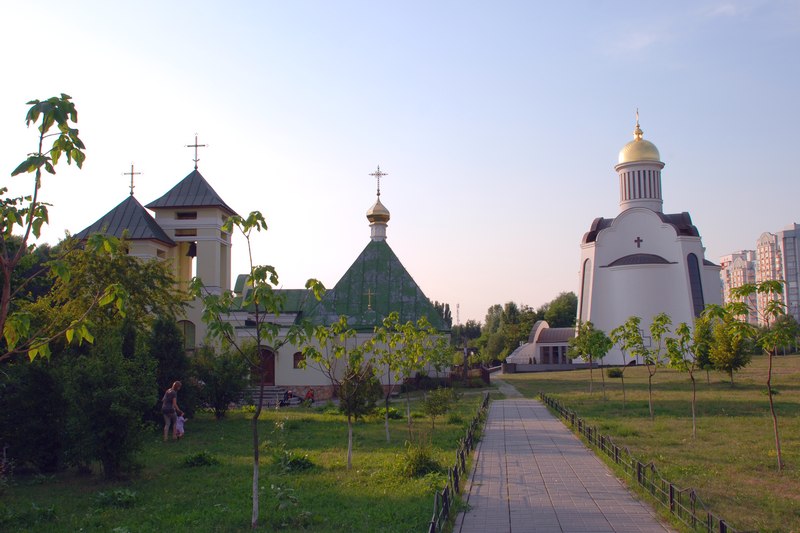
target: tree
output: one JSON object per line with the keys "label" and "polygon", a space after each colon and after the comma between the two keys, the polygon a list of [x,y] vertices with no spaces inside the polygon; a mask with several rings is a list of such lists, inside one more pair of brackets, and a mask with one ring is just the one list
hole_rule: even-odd
{"label": "tree", "polygon": [[228,346],[223,345],[222,349],[218,352],[211,346],[202,346],[191,362],[194,373],[199,381],[199,397],[202,402],[213,409],[216,419],[224,418],[230,404],[240,399],[247,385],[247,377],[248,367],[247,362]]}
{"label": "tree", "polygon": [[703,316],[711,322],[710,331],[709,358],[715,369],[729,374],[732,388],[734,384],[734,372],[748,364],[751,359],[750,355],[745,349],[745,341],[754,336],[755,332],[751,325],[737,318],[745,317],[747,312],[746,304],[739,302],[732,302],[723,307],[715,304],[708,305],[703,312]]}
{"label": "tree", "polygon": [[[595,328],[591,321],[578,324],[577,335],[569,340],[568,356],[573,358],[578,357],[582,357],[588,361],[590,370],[590,380],[589,393],[592,394],[593,374],[593,359],[602,360],[614,344],[609,337],[601,330]],[[601,378],[603,381],[603,396],[605,400],[605,387],[603,374],[601,371]]]}
{"label": "tree", "polygon": [[[644,349],[643,345],[643,341],[639,327],[641,319],[635,316],[630,316],[626,322],[611,331],[610,336],[613,343],[619,346],[623,356],[624,362],[626,355],[636,357]],[[620,375],[623,393],[623,410],[625,409],[626,401],[626,392],[624,378],[624,373],[628,365],[623,365]]]}
{"label": "tree", "polygon": [[755,285],[743,285],[732,290],[732,296],[747,302],[747,296],[757,293],[766,297],[766,303],[760,311],[762,320],[767,327],[758,339],[758,343],[768,357],[768,368],[766,382],[770,411],[773,423],[773,429],[777,459],[777,470],[781,472],[783,465],[778,420],[773,398],[775,392],[771,386],[771,382],[773,366],[773,357],[776,353],[778,347],[791,343],[794,339],[796,332],[791,321],[781,319],[786,316],[786,305],[781,298],[783,291],[784,280],[768,280]]}
{"label": "tree", "polygon": [[672,323],[671,319],[666,313],[660,313],[653,317],[649,329],[654,346],[650,348],[645,348],[642,353],[648,373],[648,401],[651,421],[654,419],[654,412],[652,398],[652,379],[661,363],[661,358],[664,347],[665,336],[670,332],[670,327]]}
{"label": "tree", "polygon": [[695,320],[695,332],[684,322],[680,323],[675,331],[676,337],[666,338],[666,347],[670,366],[682,372],[687,372],[691,380],[692,388],[691,410],[692,414],[692,439],[696,438],[696,381],[694,373],[698,368],[698,352],[703,349],[706,340],[703,336],[696,333],[698,328],[704,328],[705,319],[701,316]]}
{"label": "tree", "polygon": [[[175,320],[172,316],[160,315],[154,320],[149,336],[148,349],[151,357],[157,362],[156,375],[157,389],[161,395],[176,381],[181,380],[182,382],[180,407],[190,416],[194,413],[196,405],[196,389],[191,380],[192,372],[191,364],[184,348],[184,340]],[[151,410],[156,421],[162,420],[160,395]]]}
{"label": "tree", "polygon": [[548,304],[546,312],[544,314],[544,318],[551,327],[570,327],[575,325],[577,310],[577,297],[574,292],[562,292]]}
{"label": "tree", "polygon": [[[281,314],[285,299],[273,289],[279,284],[278,274],[274,267],[267,265],[255,265],[252,258],[252,232],[267,231],[267,223],[259,211],[253,211],[246,218],[236,215],[230,216],[220,230],[230,233],[237,229],[246,240],[249,260],[249,270],[246,282],[247,289],[239,305],[252,313],[254,324],[253,349],[248,349],[236,336],[234,326],[227,318],[230,310],[236,307],[236,297],[230,290],[218,294],[207,291],[199,278],[192,279],[191,293],[204,302],[203,319],[208,326],[208,331],[211,338],[226,342],[253,368],[259,370],[260,378],[258,400],[251,420],[253,461],[251,528],[257,529],[259,514],[259,443],[258,420],[263,407],[265,379],[263,349],[266,344],[271,345],[276,353],[281,346],[290,343],[297,346],[304,342],[308,328],[306,324],[294,324],[284,331],[277,324],[265,320],[265,316]],[[325,289],[317,280],[311,279],[306,282],[306,288],[312,291],[318,300]]]}
{"label": "tree", "polygon": [[350,469],[352,465],[352,421],[363,414],[370,404],[374,407],[374,401],[381,393],[374,388],[376,383],[373,367],[365,362],[365,354],[371,350],[375,339],[371,338],[359,344],[356,331],[348,326],[347,317],[343,315],[337,321],[329,326],[319,325],[314,327],[313,336],[318,346],[309,344],[304,347],[303,353],[329,380],[339,396],[340,407],[347,416],[348,435],[347,468]]}
{"label": "tree", "polygon": [[438,388],[429,392],[424,399],[422,404],[423,412],[431,418],[432,428],[432,432],[435,428],[435,417],[445,414],[449,411],[453,402],[457,400],[455,393],[451,388]]}
{"label": "tree", "polygon": [[[52,97],[44,101],[34,100],[27,103],[30,107],[26,116],[26,125],[37,125],[38,137],[37,149],[12,171],[11,176],[34,173],[31,195],[1,198],[2,215],[0,219],[0,319],[0,328],[6,345],[0,349],[0,362],[6,361],[15,355],[25,353],[31,360],[38,356],[48,356],[50,352],[50,341],[66,334],[70,342],[92,342],[93,338],[85,323],[85,314],[79,312],[62,330],[50,324],[32,325],[32,316],[25,310],[15,310],[13,303],[18,298],[24,299],[37,279],[46,274],[68,283],[70,271],[59,258],[50,259],[40,268],[34,268],[27,277],[20,276],[19,267],[26,268],[25,259],[36,247],[28,244],[31,237],[39,238],[42,226],[48,222],[48,204],[39,201],[39,193],[42,183],[42,170],[52,175],[56,174],[55,168],[62,157],[81,168],[85,157],[85,146],[79,137],[79,130],[73,127],[77,121],[77,111],[71,97],[63,93],[58,97]],[[111,286],[98,290],[90,300],[88,310],[96,306],[116,302],[121,305],[122,293]],[[87,246],[92,252],[107,249],[112,244],[96,239]],[[45,140],[54,139],[50,147],[45,147]],[[5,187],[1,187],[0,196],[9,190]],[[13,235],[15,229],[21,230],[21,236]],[[58,132],[51,133],[53,126]]]}
{"label": "tree", "polygon": [[[377,399],[381,397],[382,387],[373,368],[369,363],[356,358],[349,361],[338,387],[339,407],[340,411],[346,415],[348,428],[348,441],[347,468],[350,469],[352,465],[353,433],[353,422],[374,411]],[[359,351],[355,350],[351,355]]]}

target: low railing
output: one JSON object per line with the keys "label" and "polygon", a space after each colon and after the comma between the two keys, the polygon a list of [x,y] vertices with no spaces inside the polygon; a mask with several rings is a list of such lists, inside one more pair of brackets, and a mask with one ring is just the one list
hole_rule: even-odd
{"label": "low railing", "polygon": [[464,438],[460,439],[455,464],[448,472],[448,480],[445,486],[441,491],[437,491],[434,496],[434,508],[428,531],[430,533],[438,533],[442,531],[447,523],[456,498],[460,491],[461,478],[466,472],[468,454],[472,451],[476,442],[477,433],[486,417],[489,401],[489,395],[486,391],[476,414],[467,430]]}
{"label": "low railing", "polygon": [[547,395],[540,393],[541,400],[567,422],[594,447],[601,451],[619,465],[627,477],[642,487],[663,507],[685,525],[696,531],[702,531],[710,533],[744,533],[727,524],[724,520],[711,512],[702,502],[694,489],[680,489],[659,475],[654,463],[643,463],[633,456],[627,448],[616,445],[609,436],[600,434],[596,427],[588,424],[573,411]]}

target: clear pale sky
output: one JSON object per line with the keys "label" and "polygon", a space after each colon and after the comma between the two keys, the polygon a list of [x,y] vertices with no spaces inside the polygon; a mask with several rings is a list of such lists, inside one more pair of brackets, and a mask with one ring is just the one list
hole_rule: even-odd
{"label": "clear pale sky", "polygon": [[[631,138],[637,106],[645,138],[655,143],[662,155],[664,212],[689,211],[701,234],[710,261],[738,249],[753,248],[759,235],[800,221],[798,158],[800,139],[800,3],[795,1],[577,2],[491,1],[365,1],[178,2],[4,2],[0,16],[0,167],[13,194],[31,193],[30,179],[9,174],[36,147],[35,131],[24,128],[25,101],[65,92],[76,102],[87,159],[82,171],[61,164],[56,177],[45,177],[41,198],[53,204],[47,242],[82,230],[128,196],[130,163],[136,166],[135,195],[143,205],[159,197],[192,171],[194,133],[209,147],[200,151],[199,171],[239,215],[260,209],[271,228],[255,238],[255,261],[276,266],[284,288],[300,288],[308,277],[317,277],[331,288],[370,240],[365,212],[375,201],[375,165],[390,174],[381,181],[382,201],[391,212],[387,241],[429,298],[460,306],[460,320],[483,319],[489,305],[512,301],[537,307],[564,291],[577,291],[581,237],[595,217],[618,214],[617,153]],[[234,273],[246,272],[245,241],[234,237]]]}

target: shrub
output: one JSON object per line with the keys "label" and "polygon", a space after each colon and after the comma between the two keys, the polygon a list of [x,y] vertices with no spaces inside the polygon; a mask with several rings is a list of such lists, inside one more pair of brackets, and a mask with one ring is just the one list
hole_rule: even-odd
{"label": "shrub", "polygon": [[[4,455],[8,467],[13,463],[18,471],[31,470],[46,473],[55,472],[64,465],[67,444],[64,438],[67,414],[61,381],[56,374],[52,364],[38,360],[31,363],[26,361],[19,364],[7,365],[0,374],[0,397],[2,401],[0,412],[0,455]],[[10,470],[0,465],[0,485],[5,477],[10,476]]]}
{"label": "shrub", "polygon": [[[393,407],[388,407],[388,418],[391,419],[395,419],[395,420],[404,418],[403,414],[397,409]],[[386,418],[387,408],[385,407],[381,407],[376,410],[376,416],[382,419]]]}
{"label": "shrub", "polygon": [[446,413],[450,410],[452,403],[456,401],[458,397],[454,390],[449,388],[439,388],[428,393],[425,397],[422,404],[423,412],[431,418],[432,428],[435,426],[435,417]]}
{"label": "shrub", "polygon": [[464,424],[464,420],[462,416],[457,413],[450,413],[448,416],[447,420],[447,424],[460,425]]}
{"label": "shrub", "polygon": [[220,463],[219,459],[208,451],[201,451],[185,456],[182,461],[182,464],[187,467],[191,467],[212,466]]}
{"label": "shrub", "polygon": [[112,335],[98,336],[96,345],[92,349],[92,355],[71,357],[66,367],[65,390],[69,408],[68,431],[70,442],[71,459],[77,464],[86,465],[95,460],[100,461],[106,478],[114,478],[135,468],[134,457],[141,447],[145,432],[142,417],[152,406],[157,395],[154,374],[154,362],[148,356],[138,356],[133,359],[123,357]]}
{"label": "shrub", "polygon": [[308,458],[308,454],[300,454],[296,451],[283,448],[280,452],[273,455],[275,461],[285,473],[299,472],[313,468],[315,465],[312,460]]}
{"label": "shrub", "polygon": [[129,489],[116,489],[108,492],[99,492],[95,495],[94,500],[97,505],[101,507],[130,508],[135,505],[137,497],[137,493]]}
{"label": "shrub", "polygon": [[606,372],[608,377],[611,378],[622,378],[623,376],[623,369],[614,367],[609,367],[611,368],[607,368]]}
{"label": "shrub", "polygon": [[200,400],[213,409],[216,419],[224,418],[230,404],[240,399],[247,385],[247,363],[244,358],[229,349],[217,354],[212,347],[203,347],[192,361],[192,368],[200,383],[199,392]]}
{"label": "shrub", "polygon": [[443,471],[441,466],[434,458],[430,446],[426,444],[417,444],[406,442],[406,447],[404,452],[399,458],[398,467],[400,474],[406,477],[422,477],[428,474]]}

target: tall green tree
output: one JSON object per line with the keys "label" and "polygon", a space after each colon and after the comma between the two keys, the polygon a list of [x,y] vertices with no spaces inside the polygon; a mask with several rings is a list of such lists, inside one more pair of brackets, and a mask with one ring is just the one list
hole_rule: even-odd
{"label": "tall green tree", "polygon": [[[41,276],[51,276],[67,283],[70,278],[70,271],[57,256],[22,275],[19,268],[27,269],[26,259],[37,247],[28,241],[40,237],[42,226],[48,223],[48,205],[38,198],[44,172],[54,175],[58,164],[64,157],[69,165],[74,162],[80,169],[85,159],[84,145],[75,126],[78,114],[70,96],[62,93],[59,97],[52,97],[44,101],[34,100],[27,103],[30,107],[26,116],[26,126],[35,125],[38,132],[37,147],[11,173],[12,177],[25,174],[33,174],[30,195],[0,198],[0,317],[0,329],[5,344],[0,347],[0,362],[6,361],[17,354],[26,354],[31,360],[38,356],[50,356],[50,340],[64,336],[71,342],[93,342],[93,337],[86,326],[84,313],[75,314],[65,328],[59,328],[49,324],[35,324],[28,310],[15,308],[13,301],[26,298]],[[124,295],[113,287],[104,287],[94,292],[89,308],[118,301]],[[93,251],[106,249],[112,245],[95,239],[87,245]],[[0,195],[7,194],[8,188],[1,187]],[[13,234],[16,229],[20,235]]]}
{"label": "tall green tree", "polygon": [[550,302],[544,314],[544,318],[551,327],[571,327],[575,325],[577,310],[577,297],[573,291],[561,293]]}
{"label": "tall green tree", "polygon": [[[251,528],[258,528],[259,510],[260,443],[259,439],[258,422],[264,404],[265,370],[264,348],[271,347],[276,355],[281,346],[288,344],[299,346],[307,340],[308,325],[297,323],[285,330],[265,317],[281,314],[285,303],[282,295],[274,289],[280,284],[276,269],[269,265],[256,265],[252,258],[252,239],[255,233],[268,229],[266,221],[260,212],[254,210],[246,218],[236,215],[230,216],[222,226],[220,230],[229,233],[239,231],[245,239],[249,260],[249,270],[246,282],[247,289],[240,303],[236,301],[236,295],[229,291],[219,293],[207,291],[199,277],[192,280],[191,291],[194,296],[201,299],[204,307],[203,318],[208,327],[209,336],[213,339],[226,342],[261,376],[257,403],[251,420],[253,469],[252,484],[252,503]],[[228,319],[229,311],[239,306],[251,312],[255,324],[253,336],[248,343],[243,343],[236,335],[234,325]],[[312,292],[316,298],[320,298],[325,288],[317,280],[309,279],[305,287]]]}

